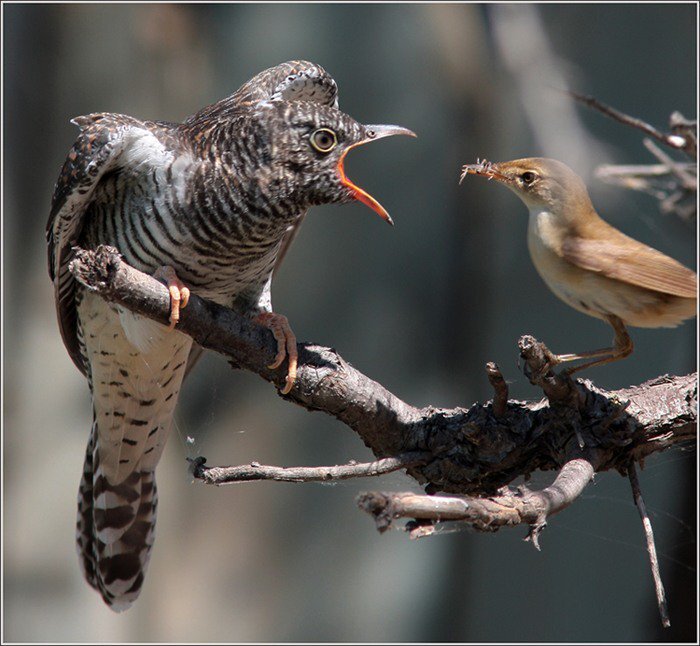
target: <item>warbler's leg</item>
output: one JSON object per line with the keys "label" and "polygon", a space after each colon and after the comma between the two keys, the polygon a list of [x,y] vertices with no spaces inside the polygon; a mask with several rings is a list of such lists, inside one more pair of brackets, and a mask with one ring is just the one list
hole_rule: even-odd
{"label": "warbler's leg", "polygon": [[633,343],[622,320],[613,315],[608,315],[606,319],[614,329],[615,335],[612,347],[604,349],[581,353],[577,355],[556,355],[560,361],[567,361],[584,358],[589,358],[600,356],[600,359],[569,368],[565,371],[570,375],[583,369],[606,364],[622,359],[630,355],[633,350]]}

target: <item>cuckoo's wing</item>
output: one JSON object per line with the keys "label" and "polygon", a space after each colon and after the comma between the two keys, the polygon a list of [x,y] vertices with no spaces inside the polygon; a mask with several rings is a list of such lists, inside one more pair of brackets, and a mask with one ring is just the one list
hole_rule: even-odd
{"label": "cuckoo's wing", "polygon": [[46,232],[47,237],[49,274],[54,284],[56,305],[60,330],[67,349],[76,366],[85,374],[86,370],[80,348],[77,327],[77,314],[75,304],[75,281],[69,270],[69,264],[73,257],[73,247],[77,245],[97,186],[105,174],[117,171],[125,165],[138,166],[141,172],[150,172],[155,164],[167,163],[167,155],[159,157],[165,150],[153,131],[155,124],[140,121],[129,116],[106,113],[97,113],[75,118],[71,121],[82,130],[66,159],[55,187]]}
{"label": "cuckoo's wing", "polygon": [[697,274],[673,259],[660,252],[613,229],[615,237],[622,236],[626,245],[615,244],[613,239],[598,239],[570,238],[562,246],[562,257],[573,264],[588,270],[600,273],[610,278],[633,285],[671,295],[688,298],[695,298],[697,294]]}

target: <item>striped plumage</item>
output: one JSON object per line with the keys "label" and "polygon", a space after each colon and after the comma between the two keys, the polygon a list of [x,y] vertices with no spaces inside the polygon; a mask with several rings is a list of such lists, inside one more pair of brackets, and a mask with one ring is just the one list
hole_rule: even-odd
{"label": "striped plumage", "polygon": [[93,399],[93,422],[79,494],[77,537],[79,555],[85,577],[113,610],[128,609],[140,592],[153,541],[156,504],[155,469],[170,430],[182,380],[200,352],[189,337],[109,303],[78,285],[68,270],[74,245],[89,249],[105,243],[116,247],[130,265],[152,274],[165,265],[174,268],[178,278],[198,295],[254,315],[271,311],[270,284],[276,261],[310,206],[359,199],[388,219],[380,205],[345,177],[342,160],[349,148],[389,134],[411,134],[394,126],[363,126],[337,109],[337,85],[321,67],[304,61],[291,61],[260,73],[228,98],[207,107],[180,124],[139,120],[125,115],[103,113],[74,118],[81,131],[57,181],[47,231],[50,276],[54,282],[59,325],[70,356],[89,381]]}

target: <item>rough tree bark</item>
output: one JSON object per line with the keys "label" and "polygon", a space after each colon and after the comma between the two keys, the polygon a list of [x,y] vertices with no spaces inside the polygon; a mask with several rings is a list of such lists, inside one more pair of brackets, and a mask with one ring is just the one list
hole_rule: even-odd
{"label": "rough tree bark", "polygon": [[[486,375],[494,389],[494,400],[464,408],[413,407],[351,366],[334,349],[310,343],[299,344],[298,380],[289,394],[282,397],[305,408],[331,414],[355,431],[378,458],[376,462],[328,467],[281,468],[253,463],[236,467],[206,467],[204,457],[190,462],[194,477],[213,485],[264,479],[303,482],[379,475],[402,468],[426,488],[426,494],[369,492],[359,495],[359,507],[373,516],[380,531],[386,530],[397,517],[413,519],[405,526],[413,539],[433,534],[437,523],[458,519],[480,531],[496,531],[502,527],[526,524],[530,527],[528,538],[539,549],[538,537],[548,518],[573,503],[596,472],[614,469],[630,478],[644,526],[663,626],[669,626],[664,590],[658,569],[650,523],[639,490],[635,467],[651,454],[697,438],[697,374],[673,377],[665,375],[626,390],[604,391],[591,382],[551,371],[551,352],[533,337],[525,336],[518,342],[528,378],[544,392],[546,398],[538,402],[509,401],[507,385],[495,363],[486,364]],[[192,295],[177,326],[202,346],[225,355],[234,367],[246,369],[281,387],[286,371],[269,369],[277,350],[271,332],[236,312]],[[94,251],[77,250],[70,269],[80,283],[112,302],[167,325],[171,306],[167,288],[157,280],[125,264],[114,248],[100,247]],[[528,477],[536,470],[557,470],[553,484],[540,491],[507,487],[516,477]]]}
{"label": "rough tree bark", "polygon": [[[628,465],[652,454],[696,437],[697,382],[695,374],[679,377],[663,376],[633,388],[607,392],[582,379],[574,381],[547,369],[547,348],[530,337],[522,337],[520,346],[530,380],[541,386],[547,398],[539,402],[507,401],[507,387],[494,364],[487,366],[487,376],[495,386],[495,400],[465,408],[418,408],[406,403],[347,363],[334,349],[310,343],[299,344],[300,355],[298,380],[286,399],[306,408],[331,414],[354,430],[379,459],[392,458],[395,469],[403,468],[429,491],[491,497],[519,476],[527,476],[536,470],[557,470],[577,459],[587,460],[596,472],[615,469],[626,475]],[[202,346],[225,355],[235,367],[246,369],[279,386],[283,383],[284,370],[269,370],[277,348],[270,332],[235,312],[193,295],[178,324],[179,330],[193,337]],[[167,289],[155,279],[128,266],[114,249],[101,246],[96,252],[78,251],[71,270],[81,283],[111,301],[163,323],[168,322],[169,298]],[[202,464],[198,464],[195,474],[211,483],[218,483]],[[261,479],[260,464],[249,479]],[[356,465],[358,475],[366,475],[366,465]],[[585,479],[591,477],[587,471],[577,477]],[[351,468],[344,477],[353,475]]]}

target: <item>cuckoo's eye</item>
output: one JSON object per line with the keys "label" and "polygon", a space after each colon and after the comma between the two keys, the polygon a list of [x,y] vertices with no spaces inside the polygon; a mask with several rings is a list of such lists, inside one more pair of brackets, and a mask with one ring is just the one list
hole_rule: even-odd
{"label": "cuckoo's eye", "polygon": [[310,137],[310,142],[314,149],[322,153],[329,153],[337,144],[337,137],[334,131],[327,128],[319,128],[312,133]]}
{"label": "cuckoo's eye", "polygon": [[526,185],[529,185],[533,183],[537,177],[536,173],[529,171],[525,171],[527,172],[522,173],[521,178],[522,182]]}

